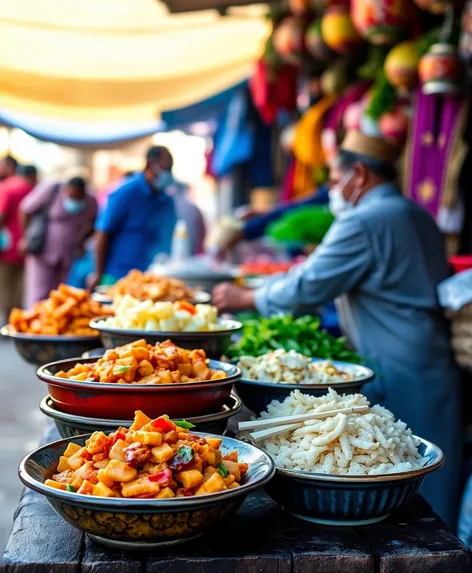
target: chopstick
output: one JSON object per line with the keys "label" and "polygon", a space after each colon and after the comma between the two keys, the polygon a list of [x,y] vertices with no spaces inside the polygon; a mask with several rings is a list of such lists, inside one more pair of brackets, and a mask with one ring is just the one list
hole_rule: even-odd
{"label": "chopstick", "polygon": [[321,420],[334,416],[340,413],[350,414],[355,413],[363,413],[369,410],[368,405],[358,406],[328,411],[291,416],[287,416],[269,419],[243,422],[239,423],[239,431],[260,430],[255,432],[249,432],[249,436],[255,440],[261,440],[282,433],[296,429],[302,426],[305,421],[318,419]]}

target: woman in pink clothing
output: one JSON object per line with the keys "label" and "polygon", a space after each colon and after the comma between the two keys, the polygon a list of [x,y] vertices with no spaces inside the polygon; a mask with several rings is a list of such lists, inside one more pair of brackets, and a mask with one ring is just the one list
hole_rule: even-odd
{"label": "woman in pink clothing", "polygon": [[26,229],[31,216],[47,207],[51,199],[55,195],[52,203],[48,209],[48,222],[45,246],[40,255],[27,255],[26,259],[25,302],[26,307],[30,308],[34,303],[48,297],[50,291],[66,280],[74,259],[82,250],[85,240],[92,234],[97,211],[97,200],[87,192],[85,181],[78,176],[65,183],[61,184],[47,183],[38,185],[23,201],[20,208],[22,215],[23,228]]}

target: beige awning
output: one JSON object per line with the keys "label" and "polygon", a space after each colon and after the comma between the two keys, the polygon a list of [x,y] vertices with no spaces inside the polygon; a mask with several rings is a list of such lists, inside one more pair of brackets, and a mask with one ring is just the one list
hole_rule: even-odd
{"label": "beige awning", "polygon": [[170,15],[164,4],[154,0],[4,0],[0,4],[0,108],[46,117],[88,121],[145,121],[156,119],[161,111],[182,107],[204,99],[241,81],[248,76],[269,32],[269,26],[260,7],[235,8],[222,18],[215,10]]}

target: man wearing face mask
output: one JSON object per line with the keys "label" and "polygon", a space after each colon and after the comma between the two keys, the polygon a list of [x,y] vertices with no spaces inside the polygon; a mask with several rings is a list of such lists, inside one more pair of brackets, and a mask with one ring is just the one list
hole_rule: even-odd
{"label": "man wearing face mask", "polygon": [[85,180],[80,177],[75,177],[64,183],[52,183],[48,182],[38,185],[23,200],[20,207],[21,215],[21,223],[23,230],[27,229],[32,216],[39,211],[47,211],[47,224],[44,247],[40,253],[30,254],[26,253],[25,270],[25,303],[28,309],[36,302],[48,297],[50,291],[66,280],[74,259],[83,249],[85,241],[92,234],[97,210],[97,203],[95,199],[87,189]]}
{"label": "man wearing face mask", "polygon": [[154,146],[149,149],[146,156],[146,165],[142,172],[126,181],[123,185],[109,196],[107,203],[98,219],[96,227],[96,242],[95,271],[88,281],[88,285],[91,290],[103,282],[111,283],[123,277],[132,269],[146,270],[158,253],[170,254],[172,237],[177,218],[173,198],[165,191],[173,181],[171,172],[172,164],[172,156],[166,148],[161,146]]}
{"label": "man wearing face mask", "polygon": [[377,379],[362,389],[372,402],[382,404],[412,428],[413,432],[439,445],[446,455],[446,464],[442,469],[426,479],[422,492],[449,526],[454,526],[457,513],[461,435],[460,414],[460,382],[451,351],[448,328],[438,303],[436,288],[449,275],[443,236],[427,212],[402,196],[395,182],[394,162],[398,151],[384,140],[366,136],[358,132],[349,132],[343,143],[336,163],[331,170],[332,187],[330,202],[337,219],[318,248],[302,265],[283,276],[277,277],[258,290],[242,289],[230,284],[218,285],[213,294],[213,301],[220,309],[255,308],[265,316],[281,313],[304,314],[333,299],[342,300],[341,322],[355,348],[376,370]]}

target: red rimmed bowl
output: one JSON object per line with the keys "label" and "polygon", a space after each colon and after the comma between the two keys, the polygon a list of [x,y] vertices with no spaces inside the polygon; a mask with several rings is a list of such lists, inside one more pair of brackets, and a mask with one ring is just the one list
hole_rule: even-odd
{"label": "red rimmed bowl", "polygon": [[230,396],[234,384],[242,375],[238,367],[222,362],[209,360],[210,369],[226,371],[228,378],[211,381],[159,385],[117,384],[94,382],[84,382],[58,378],[54,375],[61,370],[67,371],[78,363],[91,363],[96,362],[95,358],[86,359],[76,358],[75,359],[55,362],[40,367],[37,371],[38,378],[47,383],[50,396],[58,409],[71,414],[88,417],[112,419],[133,419],[135,410],[142,410],[154,418],[164,414],[177,418],[189,416],[199,416],[219,411]]}
{"label": "red rimmed bowl", "polygon": [[100,340],[99,336],[83,336],[61,335],[52,336],[42,335],[35,335],[15,332],[9,325],[5,325],[0,329],[0,333],[3,337],[12,339],[19,354],[25,361],[36,366],[55,361],[68,359],[80,355],[97,347]]}
{"label": "red rimmed bowl", "polygon": [[144,339],[149,343],[153,345],[170,339],[179,347],[192,350],[196,348],[204,350],[207,356],[216,360],[224,355],[231,342],[232,337],[241,330],[243,326],[241,322],[237,321],[220,319],[221,330],[205,332],[167,332],[123,329],[106,326],[105,321],[107,317],[98,317],[90,322],[90,327],[98,331],[103,345],[106,349],[111,349],[131,343],[137,340]]}

